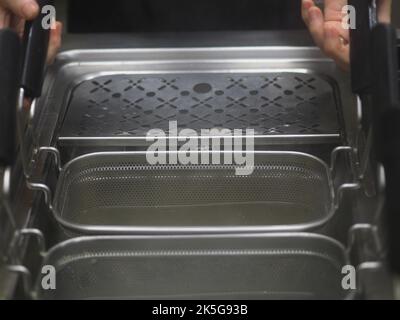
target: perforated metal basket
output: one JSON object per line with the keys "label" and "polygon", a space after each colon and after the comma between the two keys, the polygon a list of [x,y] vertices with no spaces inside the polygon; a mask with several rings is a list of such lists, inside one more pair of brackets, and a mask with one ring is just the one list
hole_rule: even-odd
{"label": "perforated metal basket", "polygon": [[259,231],[270,230],[300,230],[319,226],[328,220],[334,212],[333,190],[328,168],[321,160],[309,155],[291,152],[255,152],[253,173],[249,175],[236,175],[236,165],[149,165],[146,161],[145,153],[139,152],[130,153],[105,153],[91,154],[75,159],[66,166],[59,179],[53,209],[56,218],[64,227],[80,233],[171,233]]}
{"label": "perforated metal basket", "polygon": [[332,239],[308,234],[267,235],[160,237],[100,237],[78,238],[59,245],[51,250],[44,261],[44,265],[51,265],[56,268],[57,290],[41,290],[39,276],[37,284],[36,297],[40,299],[224,299],[342,299],[348,297],[349,293],[341,288],[342,277],[341,270],[347,261],[343,247]]}

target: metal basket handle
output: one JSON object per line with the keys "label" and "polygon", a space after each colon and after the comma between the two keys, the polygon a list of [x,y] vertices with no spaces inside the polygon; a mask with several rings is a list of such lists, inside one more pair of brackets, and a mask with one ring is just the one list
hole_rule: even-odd
{"label": "metal basket handle", "polygon": [[[21,80],[21,87],[18,102],[18,129],[19,141],[21,148],[21,154],[25,176],[29,179],[33,173],[35,161],[44,153],[49,153],[54,156],[57,168],[60,168],[60,156],[57,148],[47,147],[40,147],[35,144],[35,135],[31,124],[36,112],[36,103],[42,94],[42,90],[45,74],[47,54],[49,46],[50,32],[50,28],[44,28],[43,23],[45,16],[42,9],[46,6],[50,5],[54,5],[54,0],[37,0],[40,10],[40,12],[37,18],[26,23],[23,38],[23,58]],[[30,112],[26,118],[24,107],[24,102],[27,98],[32,101],[30,108]],[[33,149],[28,146],[26,137],[32,139],[34,143]]]}

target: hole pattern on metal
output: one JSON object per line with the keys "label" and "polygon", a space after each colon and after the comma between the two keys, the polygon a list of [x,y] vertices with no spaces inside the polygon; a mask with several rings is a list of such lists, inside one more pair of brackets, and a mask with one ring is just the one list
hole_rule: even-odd
{"label": "hole pattern on metal", "polygon": [[121,75],[103,76],[83,82],[74,89],[60,136],[69,137],[116,137],[145,136],[150,128],[158,128],[168,132],[169,121],[177,121],[180,129],[187,128],[196,130],[216,128],[237,129],[251,128],[255,130],[256,135],[290,135],[337,134],[339,130],[338,117],[332,85],[324,79],[315,75],[295,73],[270,73],[261,75],[239,74],[192,74],[170,75]]}

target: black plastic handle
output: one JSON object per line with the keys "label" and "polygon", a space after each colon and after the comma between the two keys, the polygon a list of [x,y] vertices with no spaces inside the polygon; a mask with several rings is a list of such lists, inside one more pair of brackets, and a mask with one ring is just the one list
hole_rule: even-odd
{"label": "black plastic handle", "polygon": [[385,201],[385,211],[386,223],[388,230],[388,239],[389,253],[388,260],[393,271],[400,273],[400,202],[399,198],[400,192],[399,184],[400,178],[400,104],[387,109],[382,117],[382,129],[381,134],[382,138],[381,142],[384,143],[383,150],[382,161],[385,171],[386,182]]}
{"label": "black plastic handle", "polygon": [[[400,67],[400,39],[397,39],[397,44],[398,60],[398,64]],[[398,72],[398,77],[399,91],[400,93],[400,69]]]}
{"label": "black plastic handle", "polygon": [[37,0],[40,8],[40,13],[35,20],[26,22],[23,40],[23,49],[24,55],[21,81],[21,85],[25,90],[26,97],[36,98],[41,96],[45,70],[50,34],[50,28],[43,28],[43,22],[46,18],[47,12],[43,13],[42,10],[44,6],[55,4],[53,0]]}
{"label": "black plastic handle", "polygon": [[361,95],[370,93],[372,85],[371,49],[371,30],[373,19],[373,11],[372,0],[349,0],[347,3],[355,8],[356,20],[355,29],[350,29],[350,55],[351,73],[352,89],[353,93]]}
{"label": "black plastic handle", "polygon": [[400,104],[398,75],[399,67],[399,59],[396,30],[391,25],[379,24],[372,30],[372,52],[374,77],[373,88],[373,112],[374,142],[378,160],[383,164],[385,170],[386,180],[386,215],[389,239],[389,261],[394,271],[400,272],[400,206],[399,195],[400,190],[399,186],[400,176]]}
{"label": "black plastic handle", "polygon": [[[398,108],[400,101],[399,90],[398,73],[399,67],[398,62],[397,37],[395,28],[390,25],[382,24],[378,24],[373,28],[372,35],[372,68],[374,76],[373,81],[372,97],[373,103],[373,122],[375,138],[375,143],[378,160],[383,161],[396,151],[392,149],[395,145],[388,149],[387,146],[387,138],[391,139],[395,137],[395,128],[390,129],[392,124],[392,120],[388,114],[396,118]],[[393,132],[392,137],[388,137],[388,130]],[[400,137],[399,135],[398,147],[400,150]],[[388,127],[388,120],[391,125]],[[400,126],[400,122],[396,125]]]}
{"label": "black plastic handle", "polygon": [[15,159],[16,149],[16,145],[15,141],[16,135],[16,115],[18,88],[20,57],[20,39],[16,33],[8,29],[0,30],[0,167],[3,167],[13,165]]}

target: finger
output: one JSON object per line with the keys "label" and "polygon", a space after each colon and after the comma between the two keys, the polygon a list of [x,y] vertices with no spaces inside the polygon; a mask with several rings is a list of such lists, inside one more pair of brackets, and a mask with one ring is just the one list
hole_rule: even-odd
{"label": "finger", "polygon": [[14,14],[18,16],[23,19],[30,20],[34,19],[38,14],[39,12],[39,7],[36,1],[34,0],[0,0],[1,5],[2,5]]}
{"label": "finger", "polygon": [[392,0],[380,0],[378,3],[378,21],[381,23],[390,23],[391,21],[391,12]]}
{"label": "finger", "polygon": [[50,34],[49,46],[47,59],[47,63],[50,64],[54,61],[55,57],[61,46],[62,30],[62,23],[60,22],[56,22],[56,25],[54,29],[51,29]]}
{"label": "finger", "polygon": [[348,4],[348,0],[325,0],[324,3],[324,9],[325,19],[331,21],[342,21],[344,15],[342,11],[344,6]]}
{"label": "finger", "polygon": [[309,18],[308,13],[310,8],[314,6],[314,4],[313,0],[302,0],[302,16],[303,20],[308,27],[309,22]]}
{"label": "finger", "polygon": [[5,9],[1,7],[0,8],[0,29],[6,28],[10,26],[10,16],[9,12]]}
{"label": "finger", "polygon": [[325,37],[324,48],[323,50],[325,54],[334,59],[339,66],[340,67],[345,70],[349,70],[350,58],[350,49],[349,45],[345,45],[340,35],[339,31],[335,28],[325,24],[324,33]]}
{"label": "finger", "polygon": [[335,30],[339,37],[341,37],[346,43],[349,42],[350,36],[349,30],[345,29],[341,21],[327,21],[326,24],[328,27]]}
{"label": "finger", "polygon": [[311,34],[317,46],[318,46],[323,49],[324,39],[324,19],[322,11],[317,7],[315,6],[310,8],[308,13],[309,23],[308,27]]}
{"label": "finger", "polygon": [[27,112],[29,112],[31,106],[33,101],[32,100],[31,98],[24,98],[23,105],[23,109]]}
{"label": "finger", "polygon": [[13,16],[11,20],[11,24],[10,24],[12,29],[18,33],[18,34],[21,38],[23,37],[25,22],[26,21],[16,16]]}
{"label": "finger", "polygon": [[327,27],[332,28],[330,29],[335,29],[335,31],[341,39],[342,38],[347,43],[349,42],[350,36],[349,30],[345,29],[343,26],[342,22],[334,21],[326,21],[325,23]]}

